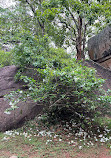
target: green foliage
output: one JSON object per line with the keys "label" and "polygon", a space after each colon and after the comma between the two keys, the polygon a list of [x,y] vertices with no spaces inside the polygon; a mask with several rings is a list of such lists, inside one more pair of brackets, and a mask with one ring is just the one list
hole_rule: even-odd
{"label": "green foliage", "polygon": [[[50,0],[48,6],[49,8],[54,7],[54,3],[59,12],[59,13],[56,14],[54,19],[53,21],[55,28],[54,26],[53,36],[55,37],[54,40],[56,44],[60,44],[58,41],[57,43],[58,39],[61,43],[62,46],[64,43],[69,46],[72,45],[74,46],[77,52],[77,58],[80,59],[84,58],[84,54],[86,51],[85,47],[86,47],[87,40],[89,36],[95,34],[105,27],[110,21],[111,15],[111,11],[110,13],[111,7],[110,2],[108,1],[100,1],[80,0]],[[91,31],[88,30],[92,29],[91,30]],[[62,29],[62,33],[61,31]]]}
{"label": "green foliage", "polygon": [[55,49],[50,47],[49,45],[49,41],[48,36],[45,35],[43,38],[35,36],[35,37],[28,34],[24,34],[23,37],[21,44],[16,46],[13,51],[15,55],[15,64],[19,66],[20,67],[24,68],[28,67],[39,68],[43,68],[41,69],[48,67],[46,66],[53,67],[59,67],[63,66],[63,62],[65,65],[66,60],[70,59],[70,55],[69,55],[61,48],[55,48]]}
{"label": "green foliage", "polygon": [[[46,110],[44,116],[44,123],[54,124],[68,121],[72,124],[74,123],[78,126],[80,126],[85,129],[89,128],[97,123],[97,118],[111,112],[110,109],[111,97],[107,95],[107,93],[100,89],[104,81],[101,79],[97,79],[95,76],[95,70],[85,67],[82,62],[77,62],[60,47],[64,44],[64,41],[69,44],[72,39],[72,43],[78,50],[80,49],[84,54],[86,38],[89,33],[86,29],[102,16],[109,17],[110,15],[108,3],[91,1],[83,0],[68,0],[32,1],[18,0],[20,5],[18,8],[13,8],[10,13],[10,9],[2,10],[2,15],[0,18],[1,27],[0,33],[2,37],[1,42],[4,43],[14,43],[14,47],[13,51],[15,64],[21,68],[16,76],[16,78],[23,80],[26,84],[29,90],[23,91],[19,90],[9,95],[9,98],[13,101],[9,104],[12,106],[8,110],[12,110],[16,108],[16,103],[21,99],[25,100],[28,98],[32,98],[35,102],[40,103],[46,105]],[[11,62],[10,58],[11,58],[10,54],[6,53],[5,57],[1,56],[3,60],[1,64],[6,66],[6,59]],[[57,48],[52,48],[49,43],[55,41]],[[34,75],[30,74],[29,75],[25,75],[26,70],[30,71],[34,71]],[[16,101],[17,96],[20,98]],[[104,5],[106,10],[104,11]],[[5,52],[1,52],[2,55]],[[81,27],[81,32],[79,31]],[[81,59],[81,55],[79,59]]]}
{"label": "green foliage", "polygon": [[96,118],[104,115],[109,112],[110,112],[110,107],[111,97],[106,95],[103,89],[101,92],[101,85],[103,84],[103,80],[101,79],[97,79],[95,76],[95,71],[79,64],[74,61],[70,61],[71,63],[67,66],[59,70],[52,70],[48,69],[44,70],[45,76],[43,80],[43,83],[41,83],[39,89],[39,93],[41,90],[40,96],[38,92],[37,96],[41,98],[38,99],[43,100],[43,98],[45,102],[47,106],[47,107],[45,111],[45,122],[50,124],[54,124],[62,122],[70,122],[71,124],[76,123],[76,125],[79,125],[86,129],[90,128],[91,126],[92,125],[97,123]]}
{"label": "green foliage", "polygon": [[[16,46],[13,51],[14,51],[15,55],[15,61],[17,65],[21,67],[33,66],[37,67],[35,66],[42,66],[41,63],[43,59],[41,54],[42,54],[46,53],[45,52],[48,48],[48,41],[47,37],[41,38],[37,38],[28,34],[24,33],[21,39],[21,44]],[[40,56],[41,55],[41,58]]]}
{"label": "green foliage", "polygon": [[[43,104],[46,106],[43,117],[42,121],[47,125],[51,125],[60,123],[69,122],[71,123],[69,124],[76,124],[77,127],[81,127],[85,130],[88,130],[93,127],[99,124],[101,126],[103,125],[99,122],[97,118],[105,116],[106,114],[110,114],[111,109],[110,105],[111,101],[111,96],[108,96],[107,92],[106,92],[102,89],[101,88],[104,81],[103,79],[97,79],[95,75],[95,70],[82,65],[84,64],[74,61],[76,60],[70,59],[70,63],[68,59],[67,59],[65,64],[61,62],[64,66],[55,67],[51,67],[47,64],[46,68],[37,68],[36,70],[37,76],[38,74],[40,78],[34,79],[33,78],[21,75],[20,79],[24,81],[27,85],[28,86],[28,90],[23,93],[22,91],[14,92],[15,97],[15,99],[18,95],[20,99],[28,98],[32,98],[35,102],[39,102],[39,104]],[[13,98],[13,94],[12,92],[11,99]]]}
{"label": "green foliage", "polygon": [[15,0],[19,2],[17,6],[13,7],[11,10],[7,8],[8,9],[2,9],[1,7],[0,14],[0,24],[1,26],[0,31],[1,39],[0,43],[10,43],[14,45],[14,46],[23,42],[22,38],[26,32],[27,35],[27,33],[33,36],[43,37],[44,35],[48,34],[49,38],[54,42],[56,46],[60,47],[66,45],[71,46],[73,45],[76,49],[77,47],[77,40],[79,36],[78,28],[80,28],[81,27],[78,22],[78,20],[79,16],[82,20],[82,25],[81,40],[82,40],[81,47],[82,52],[86,51],[85,50],[85,44],[87,39],[89,39],[85,37],[92,35],[92,28],[96,27],[95,28],[95,32],[100,31],[106,24],[110,22],[111,14],[110,9],[111,11],[111,6],[109,1],[100,1],[78,0],[51,0],[47,1],[43,0],[41,1],[37,0],[35,1]]}
{"label": "green foliage", "polygon": [[13,61],[13,57],[12,52],[6,52],[2,50],[0,50],[0,67],[2,67],[12,65]]}
{"label": "green foliage", "polygon": [[21,34],[25,31],[30,31],[32,24],[33,19],[31,18],[29,14],[25,14],[26,12],[25,8],[19,7],[18,7],[11,9],[11,10],[7,8],[8,9],[3,9],[0,13],[1,14],[0,19],[0,24],[1,26],[0,31],[1,39],[0,43],[6,43],[4,44],[9,43],[10,45],[10,43],[14,45],[19,43],[20,41]]}

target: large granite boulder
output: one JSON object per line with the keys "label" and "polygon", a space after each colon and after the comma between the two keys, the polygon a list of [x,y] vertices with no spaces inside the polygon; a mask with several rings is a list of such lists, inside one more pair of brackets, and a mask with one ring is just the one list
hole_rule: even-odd
{"label": "large granite boulder", "polygon": [[14,77],[18,69],[17,67],[13,65],[14,66],[8,66],[1,68],[0,69],[0,131],[3,131],[18,127],[20,125],[26,120],[34,118],[34,117],[42,111],[43,107],[42,105],[38,105],[31,100],[27,100],[26,102],[22,102],[22,101],[17,104],[17,105],[19,108],[11,112],[11,114],[5,114],[4,111],[8,108],[10,107],[9,102],[5,100],[4,99],[4,95],[10,93],[8,92],[15,90],[24,88],[23,87],[23,83],[21,82],[15,82]]}
{"label": "large granite boulder", "polygon": [[90,59],[99,63],[105,67],[111,69],[111,24],[109,25],[100,32],[100,33],[88,40],[88,52]]}

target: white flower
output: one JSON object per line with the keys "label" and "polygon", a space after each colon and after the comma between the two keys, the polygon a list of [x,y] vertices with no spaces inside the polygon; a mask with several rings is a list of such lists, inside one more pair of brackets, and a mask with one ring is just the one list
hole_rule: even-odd
{"label": "white flower", "polygon": [[98,132],[100,132],[99,128],[97,131]]}
{"label": "white flower", "polygon": [[90,141],[89,140],[90,145],[93,145],[91,146],[95,145]]}
{"label": "white flower", "polygon": [[106,128],[105,131],[109,133],[110,131],[110,130]]}
{"label": "white flower", "polygon": [[98,139],[95,139],[95,141],[98,141]]}
{"label": "white flower", "polygon": [[69,127],[68,123],[67,125],[66,123],[66,127]]}
{"label": "white flower", "polygon": [[23,93],[22,89],[19,93],[21,93],[19,94]]}
{"label": "white flower", "polygon": [[19,132],[15,131],[15,134],[18,135],[19,135]]}
{"label": "white flower", "polygon": [[74,78],[75,82],[76,82],[80,79],[76,77]]}
{"label": "white flower", "polygon": [[95,141],[97,141],[99,140],[95,137],[94,136]]}
{"label": "white flower", "polygon": [[71,139],[71,143],[74,143],[73,139],[72,141]]}
{"label": "white flower", "polygon": [[106,137],[104,137],[100,139],[100,142],[107,142],[109,139]]}
{"label": "white flower", "polygon": [[101,137],[100,142],[104,142],[106,141],[102,138]]}
{"label": "white flower", "polygon": [[101,133],[99,136],[100,138],[104,136],[102,135]]}
{"label": "white flower", "polygon": [[7,140],[7,137],[5,137],[1,140]]}
{"label": "white flower", "polygon": [[14,105],[12,105],[11,108],[13,109],[20,108]]}
{"label": "white flower", "polygon": [[42,120],[42,116],[40,116],[39,115],[38,120]]}
{"label": "white flower", "polygon": [[25,132],[23,132],[23,134],[26,138],[28,134]]}
{"label": "white flower", "polygon": [[63,140],[59,138],[59,141],[61,141]]}
{"label": "white flower", "polygon": [[46,136],[46,131],[44,130],[42,131],[41,131],[37,134],[39,135]]}
{"label": "white flower", "polygon": [[46,132],[48,136],[52,137],[51,136],[53,135],[50,135],[54,132],[49,131],[47,132]]}
{"label": "white flower", "polygon": [[12,113],[9,111],[4,111],[4,113],[9,115],[10,114]]}
{"label": "white flower", "polygon": [[10,100],[9,105],[13,105],[13,104]]}
{"label": "white flower", "polygon": [[106,137],[105,139],[104,137],[105,141],[106,141],[110,140]]}
{"label": "white flower", "polygon": [[7,131],[3,134],[10,135],[10,137],[13,133],[13,131]]}
{"label": "white flower", "polygon": [[50,142],[52,142],[52,140],[47,140],[46,143],[47,144]]}
{"label": "white flower", "polygon": [[54,138],[58,137],[60,135],[54,135]]}
{"label": "white flower", "polygon": [[69,126],[69,130],[72,130],[71,126],[70,128]]}
{"label": "white flower", "polygon": [[79,146],[79,149],[82,149],[82,146]]}

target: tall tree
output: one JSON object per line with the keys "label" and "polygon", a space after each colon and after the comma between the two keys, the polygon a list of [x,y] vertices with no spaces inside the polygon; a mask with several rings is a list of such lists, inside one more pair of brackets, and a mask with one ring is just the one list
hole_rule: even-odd
{"label": "tall tree", "polygon": [[[20,3],[18,4],[24,8],[29,11],[30,15],[32,15],[34,22],[33,27],[36,28],[36,34],[39,35],[37,34],[44,36],[47,31],[47,27],[50,28],[50,24],[48,23],[52,23],[51,22],[54,18],[55,13],[57,13],[57,10],[51,9],[53,10],[51,10],[44,5],[45,0],[32,0],[34,1],[30,0],[15,0]],[[26,14],[28,13],[26,10]]]}
{"label": "tall tree", "polygon": [[[85,51],[86,39],[89,32],[89,26],[100,26],[101,25],[97,25],[96,21],[99,20],[99,24],[100,24],[100,20],[102,22],[104,18],[104,20],[105,24],[110,22],[111,16],[111,2],[107,0],[103,1],[104,0],[50,0],[50,2],[49,6],[55,7],[59,7],[58,8],[60,12],[57,16],[57,22],[54,23],[57,25],[60,23],[66,31],[66,35],[68,35],[69,41],[69,42],[73,41],[74,45],[76,46],[77,56],[77,60],[80,60],[85,58],[85,54],[84,53]],[[103,24],[102,26],[104,26]]]}
{"label": "tall tree", "polygon": [[[34,36],[40,36],[42,37],[49,32],[49,33],[52,37],[51,30],[52,32],[53,31],[53,27],[51,23],[57,13],[57,9],[54,9],[54,8],[51,10],[44,5],[44,1],[42,0],[33,1],[29,0],[16,0],[17,2],[15,7],[5,9],[1,8],[0,13],[1,14],[0,19],[0,33],[2,38],[1,42],[4,43],[11,43],[13,42],[18,43],[25,33],[28,33]],[[49,31],[50,29],[51,31]]]}
{"label": "tall tree", "polygon": [[21,7],[15,7],[17,8],[12,8],[2,9],[1,7],[0,14],[1,14],[0,19],[0,30],[1,40],[0,42],[3,44],[16,44],[20,43],[22,37],[25,32],[31,32],[29,33],[34,34],[33,21],[33,19],[30,14],[26,13],[26,9]]}

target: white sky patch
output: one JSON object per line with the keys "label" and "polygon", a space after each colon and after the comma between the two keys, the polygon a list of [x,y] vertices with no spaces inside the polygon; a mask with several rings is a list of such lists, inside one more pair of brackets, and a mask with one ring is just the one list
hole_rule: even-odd
{"label": "white sky patch", "polygon": [[0,0],[0,7],[5,8],[11,7],[10,6],[15,4],[14,0]]}

